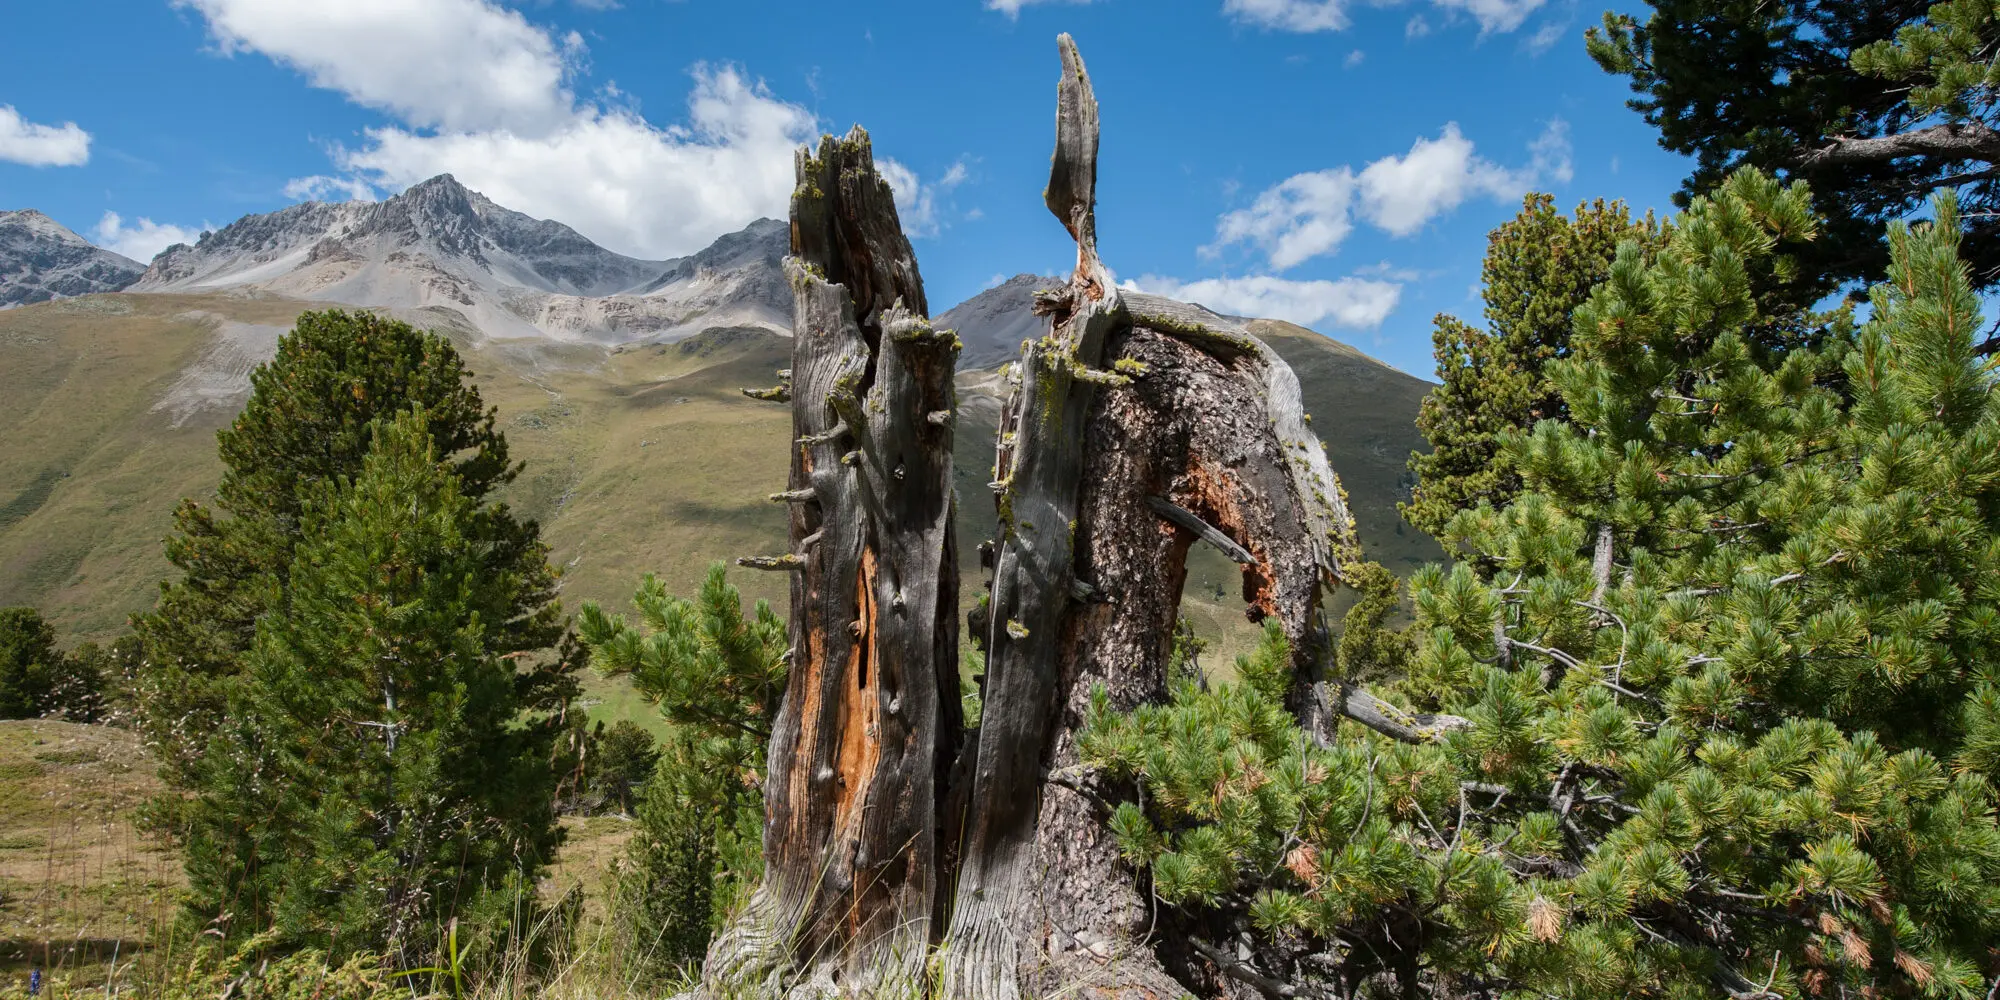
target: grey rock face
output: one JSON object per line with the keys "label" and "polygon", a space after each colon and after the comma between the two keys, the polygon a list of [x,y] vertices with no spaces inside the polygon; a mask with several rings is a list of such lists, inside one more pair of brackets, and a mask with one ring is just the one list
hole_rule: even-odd
{"label": "grey rock face", "polygon": [[506,285],[559,294],[604,295],[622,292],[656,277],[670,262],[638,260],[603,249],[565,225],[505,209],[445,173],[381,202],[301,203],[270,213],[246,216],[192,245],[176,244],[157,258],[137,290],[163,289],[169,286],[259,284],[277,276],[268,265],[283,273],[326,261],[359,261],[400,254],[462,264],[493,273]]}
{"label": "grey rock face", "polygon": [[789,228],[783,223],[762,219],[689,257],[663,261],[635,259],[604,249],[566,225],[508,209],[442,174],[379,203],[302,203],[269,214],[247,216],[189,246],[177,245],[159,256],[133,291],[176,291],[248,286],[300,298],[374,307],[452,309],[488,336],[619,342],[675,339],[718,326],[750,325],[789,334],[791,305],[780,262],[789,248]]}
{"label": "grey rock face", "polygon": [[982,292],[935,318],[934,326],[955,329],[963,345],[958,365],[961,370],[994,368],[1019,356],[1021,342],[1047,334],[1048,321],[1032,312],[1034,292],[1039,289],[1060,287],[1064,279],[1030,274],[1021,274]]}
{"label": "grey rock face", "polygon": [[95,246],[38,211],[30,209],[0,212],[0,308],[80,295],[121,290],[133,284],[146,268],[138,262]]}

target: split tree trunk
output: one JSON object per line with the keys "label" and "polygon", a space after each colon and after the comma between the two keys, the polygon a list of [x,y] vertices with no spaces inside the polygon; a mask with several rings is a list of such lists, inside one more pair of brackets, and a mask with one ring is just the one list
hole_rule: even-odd
{"label": "split tree trunk", "polygon": [[1051,332],[1026,348],[1001,423],[994,488],[1000,516],[990,600],[971,625],[988,656],[982,729],[959,746],[950,485],[952,335],[929,330],[914,261],[860,129],[800,160],[792,213],[797,329],[790,393],[797,437],[791,483],[793,553],[759,563],[792,570],[792,673],[768,758],[765,880],[741,919],[711,948],[703,988],[712,997],[1160,998],[1234,992],[1211,957],[1152,933],[1160,915],[1104,828],[1107,796],[1081,768],[1076,739],[1096,687],[1120,710],[1162,699],[1189,546],[1205,538],[1239,561],[1251,618],[1275,617],[1294,651],[1291,707],[1308,733],[1327,740],[1342,715],[1404,739],[1425,740],[1464,720],[1412,717],[1325,673],[1332,653],[1319,602],[1359,551],[1341,488],[1305,418],[1295,374],[1242,327],[1200,308],[1116,289],[1095,247],[1098,108],[1075,44],[1065,35],[1048,206],[1078,242],[1077,266],[1066,287],[1040,298]]}
{"label": "split tree trunk", "polygon": [[794,361],[789,377],[795,436],[789,490],[773,498],[791,503],[789,554],[753,563],[791,571],[790,670],[786,694],[774,727],[766,781],[765,878],[741,917],[711,948],[705,975],[714,993],[778,996],[791,991],[877,996],[922,981],[942,879],[938,855],[940,778],[955,758],[961,727],[957,675],[957,570],[952,538],[952,415],[956,337],[932,330],[914,255],[899,226],[890,189],[875,169],[868,135],[857,126],[845,139],[823,138],[816,157],[800,150],[791,214],[793,254],[785,264],[795,295]]}

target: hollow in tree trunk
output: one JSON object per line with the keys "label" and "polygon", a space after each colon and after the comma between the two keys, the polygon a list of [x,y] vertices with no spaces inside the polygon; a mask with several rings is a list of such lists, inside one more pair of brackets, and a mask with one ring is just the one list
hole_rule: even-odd
{"label": "hollow in tree trunk", "polygon": [[703,989],[713,997],[1153,998],[1240,994],[1249,987],[1191,944],[1190,915],[1162,914],[1141,878],[1119,861],[1104,820],[1115,795],[1082,767],[1076,743],[1094,689],[1121,710],[1166,698],[1166,668],[1191,544],[1215,544],[1239,562],[1251,619],[1275,618],[1292,644],[1294,677],[1289,703],[1307,734],[1325,741],[1342,715],[1403,739],[1426,740],[1464,720],[1408,716],[1324,671],[1332,655],[1320,600],[1359,552],[1340,485],[1310,429],[1291,368],[1245,329],[1202,308],[1117,289],[1097,253],[1094,217],[1099,111],[1079,52],[1063,35],[1055,153],[1045,202],[1077,242],[1077,265],[1067,284],[1038,299],[1051,326],[1012,369],[993,487],[1000,520],[989,599],[972,617],[971,636],[988,653],[982,728],[962,737],[956,692],[955,556],[951,540],[952,334],[930,329],[914,258],[860,129],[800,156],[792,219],[796,338],[789,385],[759,395],[791,402],[795,421],[789,554],[750,562],[793,573],[791,677],[768,757],[765,880],[739,919],[710,949]]}

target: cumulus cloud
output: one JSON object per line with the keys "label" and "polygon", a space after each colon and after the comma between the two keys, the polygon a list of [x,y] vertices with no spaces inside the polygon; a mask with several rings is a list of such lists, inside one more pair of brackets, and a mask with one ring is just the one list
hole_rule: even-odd
{"label": "cumulus cloud", "polygon": [[570,83],[588,53],[575,32],[560,36],[492,0],[343,0],[339,3],[277,3],[270,0],[175,0],[205,17],[218,47],[226,53],[254,51],[299,71],[314,85],[336,90],[358,104],[386,111],[395,121],[366,131],[362,144],[332,150],[339,175],[301,177],[286,187],[292,197],[368,199],[446,172],[509,208],[570,224],[595,241],[625,254],[656,258],[687,254],[760,216],[784,216],[793,180],[791,152],[819,131],[814,114],[780,98],[736,67],[696,65],[684,120],[656,124],[629,107],[612,104],[617,93],[607,88],[601,101],[580,99]]}
{"label": "cumulus cloud", "polygon": [[1223,11],[1239,21],[1270,29],[1305,33],[1344,30],[1349,23],[1342,0],[1224,0]]}
{"label": "cumulus cloud", "polygon": [[1520,168],[1506,168],[1477,155],[1472,142],[1464,137],[1455,123],[1448,123],[1437,138],[1419,138],[1406,155],[1379,158],[1358,171],[1346,166],[1295,175],[1260,193],[1249,207],[1228,212],[1218,220],[1216,242],[1204,250],[1212,254],[1227,245],[1250,244],[1264,251],[1272,267],[1282,270],[1336,250],[1352,232],[1357,217],[1394,236],[1405,237],[1420,231],[1429,221],[1480,195],[1511,200],[1544,180],[1565,183],[1573,176],[1566,123],[1556,120],[1530,146],[1530,163]]}
{"label": "cumulus cloud", "polygon": [[963,161],[955,162],[942,177],[932,182],[923,182],[915,172],[893,158],[881,157],[876,160],[877,168],[894,193],[900,222],[905,232],[912,237],[935,236],[942,226],[944,209],[940,207],[940,198],[965,181],[970,174]]}
{"label": "cumulus cloud", "polygon": [[732,68],[696,67],[687,124],[658,127],[629,111],[582,108],[559,130],[537,137],[501,130],[424,134],[397,127],[370,130],[370,146],[337,154],[342,166],[380,188],[396,190],[445,171],[503,205],[535,216],[559,219],[613,250],[642,257],[669,257],[694,252],[722,234],[761,216],[783,217],[794,180],[790,153],[813,136],[817,122],[807,110],[779,100]]}
{"label": "cumulus cloud", "polygon": [[1337,248],[1353,230],[1352,211],[1356,182],[1352,169],[1345,167],[1295,175],[1260,194],[1249,208],[1228,212],[1218,222],[1216,246],[1251,242],[1264,249],[1273,267],[1285,269]]}
{"label": "cumulus cloud", "polygon": [[141,217],[128,226],[117,212],[106,211],[93,231],[95,245],[143,263],[148,262],[161,251],[176,243],[195,243],[199,236],[199,231],[188,227],[157,223],[149,218]]}
{"label": "cumulus cloud", "polygon": [[1406,155],[1385,157],[1369,164],[1358,177],[1360,211],[1371,223],[1395,236],[1409,236],[1420,230],[1430,219],[1453,209],[1474,195],[1485,194],[1504,199],[1518,197],[1534,180],[1533,171],[1513,171],[1475,155],[1473,143],[1462,135],[1455,123],[1448,123],[1437,139],[1419,139]]}
{"label": "cumulus cloud", "polygon": [[1507,33],[1518,29],[1532,13],[1544,5],[1547,0],[1431,0],[1437,7],[1470,15],[1480,26],[1482,33]]}
{"label": "cumulus cloud", "polygon": [[1124,282],[1122,287],[1197,303],[1223,314],[1282,320],[1309,327],[1324,322],[1347,329],[1374,329],[1392,313],[1400,300],[1401,283],[1352,277],[1335,280],[1291,280],[1265,275],[1230,278],[1214,278],[1185,282],[1152,274]]}
{"label": "cumulus cloud", "polygon": [[[1241,22],[1272,30],[1306,33],[1344,30],[1351,23],[1346,11],[1348,0],[1223,0],[1223,12]],[[1434,6],[1446,12],[1447,18],[1465,14],[1478,23],[1482,33],[1506,33],[1518,29],[1532,13],[1546,4],[1548,0],[1429,0]],[[1428,33],[1431,25],[1417,14],[1406,24],[1406,36],[1414,38]],[[988,0],[989,8],[1006,2],[1017,8],[1022,3],[1036,0]],[[1366,0],[1368,6],[1394,6],[1401,0]]]}
{"label": "cumulus cloud", "polygon": [[285,195],[294,199],[326,201],[377,201],[377,194],[371,185],[358,178],[314,175],[290,180],[284,188]]}
{"label": "cumulus cloud", "polygon": [[536,136],[560,128],[572,113],[572,96],[564,86],[568,59],[580,53],[580,37],[560,42],[515,11],[484,0],[348,0],[338,2],[288,3],[265,0],[176,0],[206,18],[212,38],[223,53],[255,51],[300,72],[315,86],[338,91],[357,103],[389,112],[411,125],[452,130],[503,128]]}
{"label": "cumulus cloud", "polygon": [[1038,3],[1062,2],[1077,3],[1088,3],[1092,0],[985,0],[984,7],[989,10],[999,11],[1011,18],[1018,18],[1020,12],[1023,7]]}
{"label": "cumulus cloud", "polygon": [[12,105],[0,105],[0,160],[31,166],[80,166],[88,162],[91,135],[72,121],[56,126],[39,124],[25,120]]}

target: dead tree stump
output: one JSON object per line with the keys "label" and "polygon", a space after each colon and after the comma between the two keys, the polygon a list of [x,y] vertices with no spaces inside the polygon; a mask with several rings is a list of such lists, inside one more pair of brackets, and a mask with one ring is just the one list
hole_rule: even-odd
{"label": "dead tree stump", "polygon": [[785,265],[795,294],[794,359],[782,396],[792,403],[795,437],[788,491],[775,498],[790,503],[790,552],[755,564],[791,571],[790,680],[773,731],[766,784],[765,879],[739,919],[711,948],[705,973],[712,992],[778,996],[792,992],[873,995],[923,981],[942,879],[938,854],[940,778],[956,756],[962,729],[957,676],[957,566],[952,540],[952,423],[956,337],[932,329],[914,255],[900,228],[890,190],[874,167],[868,135],[858,127],[842,139],[824,137],[815,156],[800,150],[791,212],[793,253]]}
{"label": "dead tree stump", "polygon": [[1429,739],[1464,720],[1412,717],[1325,673],[1332,654],[1320,602],[1359,553],[1343,492],[1307,422],[1294,372],[1243,327],[1199,307],[1117,289],[1097,253],[1094,217],[1099,108],[1076,45],[1062,35],[1056,148],[1045,202],[1078,243],[1072,278],[1037,304],[1051,326],[1012,369],[1013,390],[1001,422],[994,489],[1000,519],[989,598],[970,625],[988,658],[982,728],[962,736],[958,705],[951,469],[953,335],[929,328],[915,261],[861,129],[800,156],[792,213],[796,338],[790,384],[758,395],[791,402],[796,440],[789,491],[791,552],[754,563],[792,572],[792,672],[768,756],[765,880],[738,921],[710,950],[703,989],[713,998],[851,996],[1009,1000],[1025,997],[1163,998],[1244,990],[1189,943],[1158,934],[1156,907],[1118,857],[1105,824],[1107,797],[1080,765],[1076,739],[1095,689],[1121,710],[1162,699],[1189,546],[1205,539],[1238,560],[1252,619],[1276,618],[1294,650],[1291,706],[1306,733],[1327,740],[1342,715],[1408,741]]}

